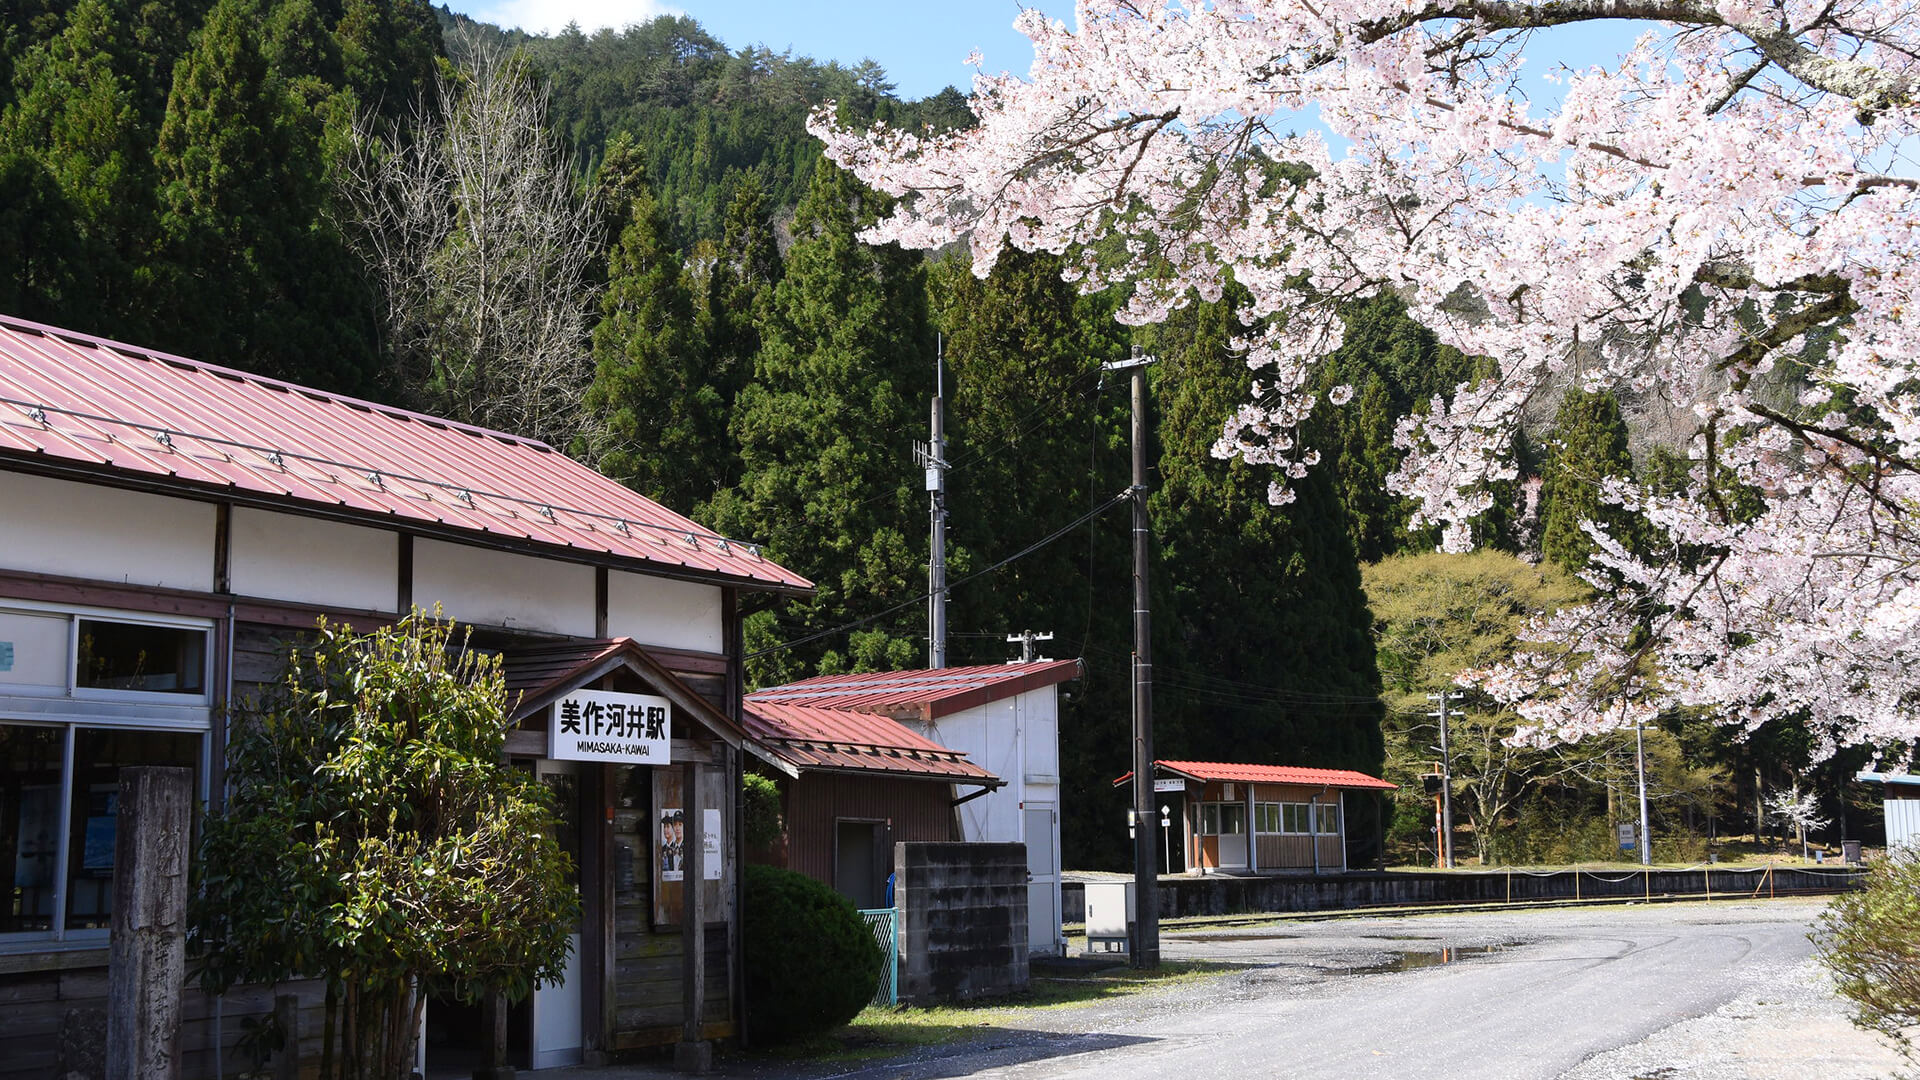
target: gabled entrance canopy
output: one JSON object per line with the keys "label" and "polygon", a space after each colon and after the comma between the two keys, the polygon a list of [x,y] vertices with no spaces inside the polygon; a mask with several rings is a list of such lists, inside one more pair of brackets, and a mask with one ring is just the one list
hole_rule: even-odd
{"label": "gabled entrance canopy", "polygon": [[[625,637],[612,639],[571,642],[515,648],[502,654],[511,719],[520,722],[543,716],[546,709],[567,693],[608,680],[635,680],[671,702],[677,715],[735,750],[742,747],[745,735],[724,712],[648,654],[644,647]],[[544,753],[544,731],[523,729],[510,733],[508,749],[514,753]]]}

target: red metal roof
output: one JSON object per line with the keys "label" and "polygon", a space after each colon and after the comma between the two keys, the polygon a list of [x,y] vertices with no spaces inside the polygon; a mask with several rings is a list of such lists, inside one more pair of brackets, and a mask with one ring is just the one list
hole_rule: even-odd
{"label": "red metal roof", "polygon": [[108,482],[149,484],[237,501],[415,529],[486,546],[565,553],[583,561],[784,591],[807,590],[811,583],[762,556],[754,546],[721,538],[539,442],[324,392],[0,315],[0,468],[12,462]]}
{"label": "red metal roof", "polygon": [[795,771],[825,770],[870,772],[910,778],[1000,786],[1001,780],[960,753],[928,740],[894,720],[861,712],[748,700],[743,721],[748,737]]}
{"label": "red metal roof", "polygon": [[952,668],[821,676],[756,692],[746,699],[751,703],[792,703],[893,716],[913,716],[929,720],[1032,690],[1080,678],[1082,664],[1076,659],[1046,661]]}
{"label": "red metal roof", "polygon": [[[1208,762],[1156,760],[1156,769],[1193,780],[1323,787],[1364,790],[1395,790],[1398,786],[1359,771],[1287,766],[1277,766]],[[1134,773],[1130,771],[1114,782],[1119,785],[1132,779]]]}

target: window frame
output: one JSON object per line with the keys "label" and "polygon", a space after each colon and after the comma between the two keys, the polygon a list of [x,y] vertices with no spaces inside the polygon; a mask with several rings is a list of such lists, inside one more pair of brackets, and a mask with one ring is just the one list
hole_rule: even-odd
{"label": "window frame", "polygon": [[84,720],[37,718],[18,719],[0,714],[0,726],[55,727],[60,729],[59,825],[55,844],[52,913],[49,930],[0,931],[0,955],[52,949],[94,948],[104,946],[111,936],[108,928],[68,929],[73,830],[72,816],[76,789],[76,750],[80,728],[144,731],[164,735],[197,735],[196,797],[204,811],[209,791],[212,743],[211,730],[195,732],[163,727],[136,727],[124,724],[102,724]]}
{"label": "window frame", "polygon": [[[196,795],[201,811],[209,804],[213,760],[214,704],[217,651],[222,644],[216,619],[52,603],[0,597],[0,611],[32,616],[64,618],[66,625],[65,685],[0,684],[0,724],[60,729],[60,825],[55,855],[56,873],[49,930],[0,931],[0,955],[105,947],[110,937],[110,929],[67,929],[73,814],[78,733],[82,727],[198,737]],[[91,688],[77,686],[79,633],[81,620],[201,631],[206,637],[201,653],[201,689],[198,693]]]}

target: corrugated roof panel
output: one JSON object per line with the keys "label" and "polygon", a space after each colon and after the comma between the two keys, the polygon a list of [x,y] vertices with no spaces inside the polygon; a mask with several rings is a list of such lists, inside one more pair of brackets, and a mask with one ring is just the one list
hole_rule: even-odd
{"label": "corrugated roof panel", "polygon": [[376,521],[410,520],[466,534],[472,543],[529,542],[613,565],[628,563],[783,591],[807,590],[811,583],[762,556],[752,545],[719,537],[540,443],[0,315],[0,456],[67,463],[108,476],[140,477],[185,490],[242,493],[287,503],[293,513],[303,504]]}
{"label": "corrugated roof panel", "polygon": [[[1359,771],[1303,767],[1211,762],[1156,760],[1156,768],[1203,781],[1276,784],[1298,786],[1318,786],[1362,790],[1395,790],[1398,786]],[[1132,780],[1131,770],[1115,781],[1116,785]]]}
{"label": "corrugated roof panel", "polygon": [[1026,663],[821,676],[760,691],[748,696],[751,702],[780,702],[886,714],[914,712],[936,717],[1080,677],[1080,661],[1071,659]]}
{"label": "corrugated roof panel", "polygon": [[747,736],[795,769],[855,770],[907,777],[998,785],[998,778],[957,751],[937,744],[893,720],[860,712],[749,700],[743,713]]}

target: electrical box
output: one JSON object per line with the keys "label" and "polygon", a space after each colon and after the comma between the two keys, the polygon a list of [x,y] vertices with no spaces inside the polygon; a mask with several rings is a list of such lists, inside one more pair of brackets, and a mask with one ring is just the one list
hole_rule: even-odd
{"label": "electrical box", "polygon": [[1120,881],[1091,881],[1084,884],[1085,908],[1086,952],[1127,952],[1135,919],[1134,883],[1130,880]]}
{"label": "electrical box", "polygon": [[1443,778],[1441,774],[1434,773],[1432,774],[1422,774],[1420,778],[1422,780],[1425,795],[1432,796],[1440,794],[1442,790],[1442,782]]}

